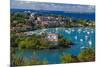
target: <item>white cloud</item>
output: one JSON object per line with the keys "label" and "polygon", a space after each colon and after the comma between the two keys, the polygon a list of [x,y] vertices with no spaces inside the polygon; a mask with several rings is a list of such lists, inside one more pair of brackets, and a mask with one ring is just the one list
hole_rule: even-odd
{"label": "white cloud", "polygon": [[69,11],[73,12],[71,11],[76,12],[94,12],[95,10],[95,6],[89,5],[78,5],[72,4],[74,5],[70,4],[62,4],[48,3],[37,2],[27,1],[15,1],[13,2],[12,0],[11,4],[11,8],[22,9],[28,9],[41,10],[47,10],[60,11],[67,11],[71,12]]}

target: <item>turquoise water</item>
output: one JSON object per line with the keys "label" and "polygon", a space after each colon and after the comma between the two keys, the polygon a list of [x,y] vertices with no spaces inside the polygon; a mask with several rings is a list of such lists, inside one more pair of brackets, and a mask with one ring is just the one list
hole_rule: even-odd
{"label": "turquoise water", "polygon": [[[74,44],[71,48],[67,48],[62,50],[60,49],[54,49],[50,50],[46,49],[42,50],[27,50],[29,49],[25,50],[17,50],[17,56],[21,56],[26,57],[30,59],[33,57],[34,57],[40,60],[46,60],[50,63],[60,63],[60,59],[63,54],[71,54],[76,56],[80,53],[80,49],[81,50],[84,48],[89,48],[87,47],[92,48],[96,47],[95,46],[95,29],[93,28],[66,28],[68,29],[64,28],[51,28],[47,29],[39,30],[34,31],[36,34],[38,31],[38,34],[42,32],[51,33],[55,33],[64,35],[64,38],[67,39],[71,40]],[[32,32],[34,32],[32,31],[30,31]]]}

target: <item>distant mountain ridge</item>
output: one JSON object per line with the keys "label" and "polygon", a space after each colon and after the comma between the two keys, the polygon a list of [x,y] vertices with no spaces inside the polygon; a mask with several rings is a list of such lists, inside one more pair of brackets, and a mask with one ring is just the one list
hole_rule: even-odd
{"label": "distant mountain ridge", "polygon": [[93,20],[95,20],[95,13],[93,12],[94,13],[89,12],[91,13],[85,13],[75,12],[71,12],[59,11],[55,11],[43,10],[39,10],[25,9],[10,9],[11,12],[26,12],[24,11],[28,12],[40,14],[44,15],[53,14],[58,15],[62,15],[70,17],[77,19],[77,18],[80,19],[78,18],[82,19]]}

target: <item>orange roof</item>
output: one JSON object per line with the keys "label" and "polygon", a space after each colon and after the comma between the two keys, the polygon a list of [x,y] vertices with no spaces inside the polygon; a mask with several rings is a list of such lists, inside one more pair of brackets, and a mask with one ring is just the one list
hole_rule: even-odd
{"label": "orange roof", "polygon": [[57,36],[58,34],[51,33],[49,34],[47,35],[49,36]]}

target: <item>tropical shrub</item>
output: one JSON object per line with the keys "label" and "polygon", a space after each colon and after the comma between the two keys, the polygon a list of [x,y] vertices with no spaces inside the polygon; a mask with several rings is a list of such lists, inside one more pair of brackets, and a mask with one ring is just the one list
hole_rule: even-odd
{"label": "tropical shrub", "polygon": [[95,59],[95,53],[94,49],[90,48],[86,48],[85,50],[84,48],[78,56],[79,61],[84,62],[90,61],[94,61]]}
{"label": "tropical shrub", "polygon": [[65,55],[61,57],[61,62],[63,63],[67,63],[78,62],[78,61],[77,57],[73,56],[69,54],[67,55]]}

